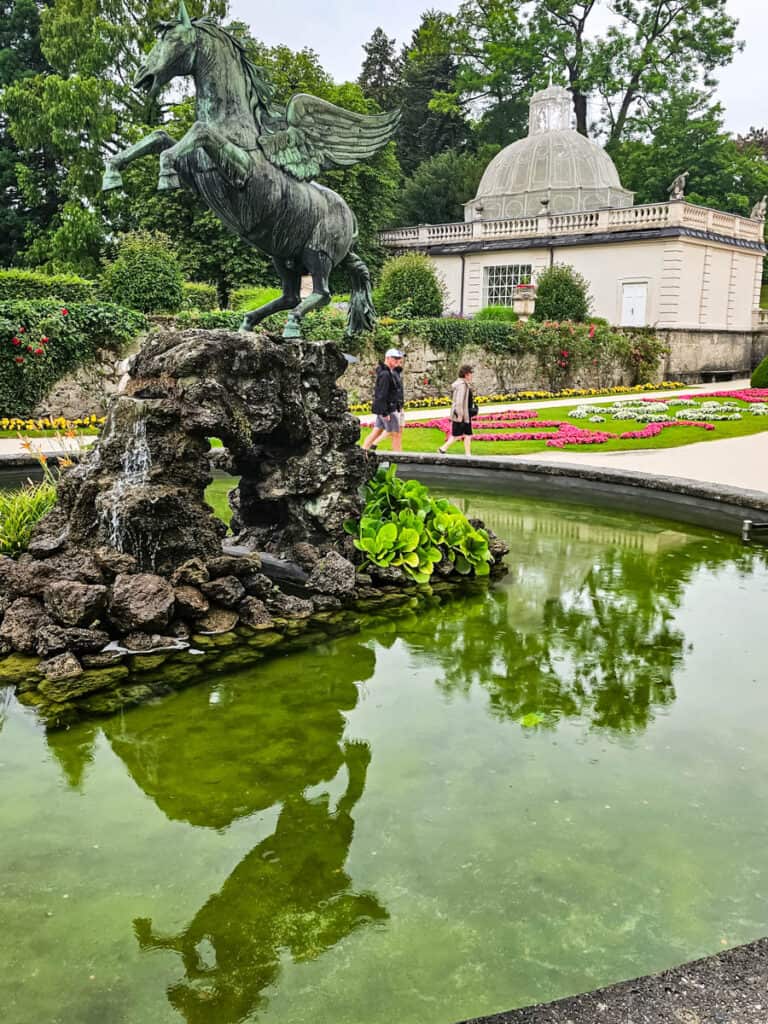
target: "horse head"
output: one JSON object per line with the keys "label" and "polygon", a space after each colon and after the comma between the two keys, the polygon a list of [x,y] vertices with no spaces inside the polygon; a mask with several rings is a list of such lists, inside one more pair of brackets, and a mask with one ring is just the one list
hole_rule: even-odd
{"label": "horse head", "polygon": [[139,68],[134,79],[134,87],[146,91],[151,98],[156,97],[162,88],[175,77],[192,75],[196,51],[196,36],[195,29],[186,9],[184,0],[180,0],[177,19],[169,22],[160,22],[157,27],[158,40]]}

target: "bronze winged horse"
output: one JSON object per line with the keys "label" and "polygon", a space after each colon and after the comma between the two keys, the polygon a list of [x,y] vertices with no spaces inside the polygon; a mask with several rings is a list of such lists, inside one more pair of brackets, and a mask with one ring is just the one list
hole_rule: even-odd
{"label": "bronze winged horse", "polygon": [[[230,230],[271,256],[283,288],[282,296],[246,314],[241,329],[250,330],[270,313],[291,309],[283,337],[301,338],[301,320],[307,312],[321,308],[330,302],[329,275],[340,263],[348,270],[352,283],[347,330],[350,335],[374,327],[369,270],[353,249],[358,234],[355,216],[339,194],[311,180],[323,169],[346,167],[372,156],[390,140],[399,121],[399,111],[370,116],[348,111],[316,97],[297,93],[284,109],[273,103],[273,89],[263,72],[249,60],[241,43],[208,18],[191,19],[182,0],[176,21],[160,23],[158,40],[138,70],[134,85],[154,96],[177,75],[193,77],[196,90],[196,121],[179,142],[160,129],[114,156],[107,164],[103,187],[106,191],[123,185],[119,171],[130,162],[149,153],[160,152],[159,189],[189,188],[196,192]],[[305,270],[312,276],[313,293],[301,301],[300,280]]]}

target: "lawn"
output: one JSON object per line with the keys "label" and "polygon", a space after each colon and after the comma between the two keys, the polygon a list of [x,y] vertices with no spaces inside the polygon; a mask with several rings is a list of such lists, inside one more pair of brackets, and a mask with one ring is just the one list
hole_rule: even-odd
{"label": "lawn", "polygon": [[[610,439],[601,444],[567,444],[561,449],[566,451],[593,452],[628,451],[668,448],[701,442],[750,435],[768,429],[768,416],[751,415],[749,402],[721,399],[720,405],[730,401],[743,413],[743,420],[712,422],[713,430],[707,430],[700,426],[676,426],[665,428],[657,437],[636,439]],[[530,410],[530,420],[563,421],[583,429],[617,434],[643,429],[643,423],[614,419],[606,416],[604,422],[595,424],[583,419],[571,419],[568,415],[576,406],[564,405]],[[551,450],[544,439],[527,441],[485,442],[473,441],[472,452],[478,455],[522,455]],[[403,450],[415,452],[435,452],[444,441],[445,436],[442,430],[408,426],[403,435]],[[463,450],[462,442],[457,440],[449,450],[450,454],[460,454]],[[376,447],[380,451],[391,451],[390,441],[383,441]],[[613,403],[595,401],[594,408],[609,409]],[[504,430],[516,431],[516,424],[512,420]],[[519,428],[526,431],[538,431],[535,426]],[[481,433],[481,426],[475,423],[475,433]],[[364,428],[361,436],[365,437],[370,431]],[[499,433],[499,427],[486,432]],[[669,415],[670,420],[675,416],[674,408]],[[719,401],[707,397],[706,401]],[[550,428],[553,435],[556,428]]]}

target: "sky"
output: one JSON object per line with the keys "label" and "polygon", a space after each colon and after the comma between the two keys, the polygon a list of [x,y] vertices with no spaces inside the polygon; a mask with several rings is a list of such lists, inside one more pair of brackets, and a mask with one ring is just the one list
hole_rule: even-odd
{"label": "sky", "polygon": [[[277,6],[253,0],[231,0],[231,16],[249,24],[254,36],[271,46],[283,42],[296,51],[309,46],[319,54],[322,65],[336,81],[354,80],[359,73],[363,57],[362,47],[377,26],[381,26],[390,37],[394,36],[400,44],[408,40],[419,21],[421,12],[429,7],[454,12],[459,4],[457,0],[369,0],[362,4],[357,0],[296,0]],[[720,70],[717,94],[726,111],[726,126],[731,132],[744,133],[752,126],[768,125],[768,65],[765,58],[765,38],[768,25],[768,0],[728,0],[728,11],[740,21],[737,37],[746,43],[744,51],[736,56],[732,65]]]}

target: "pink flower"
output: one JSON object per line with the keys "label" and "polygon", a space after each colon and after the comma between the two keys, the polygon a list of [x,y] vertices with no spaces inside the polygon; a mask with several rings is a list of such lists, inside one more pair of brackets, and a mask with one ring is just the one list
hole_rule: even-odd
{"label": "pink flower", "polygon": [[596,330],[596,326],[593,322],[592,324],[590,324],[588,335],[589,333],[589,338],[592,339],[595,337]]}
{"label": "pink flower", "polygon": [[66,316],[70,314],[69,313],[68,309],[64,308],[61,309],[61,314],[62,316]]}
{"label": "pink flower", "polygon": [[42,355],[44,351],[45,350],[41,347],[37,347],[39,348],[34,349],[34,354],[37,355]]}
{"label": "pink flower", "polygon": [[41,344],[46,344],[49,342],[49,338],[46,336],[42,336],[40,340]]}

